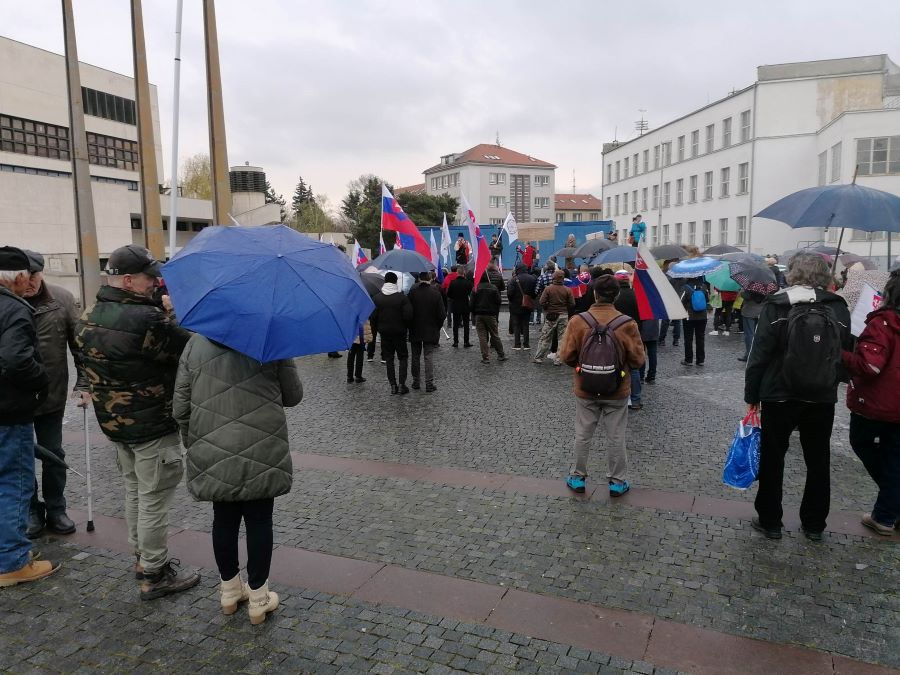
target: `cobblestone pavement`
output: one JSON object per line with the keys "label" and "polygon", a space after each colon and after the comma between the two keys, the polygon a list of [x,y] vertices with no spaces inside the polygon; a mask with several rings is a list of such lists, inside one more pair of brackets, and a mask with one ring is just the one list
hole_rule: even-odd
{"label": "cobblestone pavement", "polygon": [[[830,532],[818,546],[792,533],[779,542],[764,540],[739,519],[493,490],[473,485],[443,485],[396,474],[384,477],[305,469],[296,471],[293,492],[275,503],[276,544],[430,572],[641,613],[704,629],[806,647],[900,668],[900,545],[864,537]],[[72,542],[44,545],[45,552],[65,560],[65,568],[51,580],[0,592],[0,605],[29,626],[62,628],[63,641],[42,642],[37,630],[0,634],[0,663],[26,662],[39,670],[59,666],[49,655],[68,649],[75,665],[111,670],[137,666],[221,671],[232,658],[240,657],[235,670],[258,667],[261,659],[277,670],[328,672],[342,667],[380,672],[448,667],[479,672],[475,657],[462,669],[454,654],[433,646],[431,655],[386,649],[379,659],[358,622],[389,625],[394,643],[407,643],[409,614],[344,598],[288,588],[285,607],[261,634],[218,616],[212,583],[205,579],[202,591],[141,609],[125,577],[126,558],[93,548],[87,558],[75,560],[80,549]],[[571,460],[573,406],[570,368],[531,364],[529,353],[507,350],[508,362],[482,365],[477,349],[457,350],[444,343],[436,355],[437,393],[390,396],[379,359],[366,364],[366,384],[347,385],[345,362],[320,356],[298,360],[306,394],[302,404],[288,413],[294,451],[558,479],[566,474]],[[681,349],[661,348],[658,383],[644,388],[645,411],[629,416],[631,477],[635,485],[750,502],[754,491],[741,493],[721,485],[721,465],[734,427],[742,413],[741,337],[708,338],[708,363],[703,369],[678,366]],[[867,511],[876,491],[846,442],[846,408],[839,402],[832,461],[832,509]],[[505,636],[487,638],[525,648],[488,664],[495,670],[653,670],[652,664],[586,658],[552,663],[538,652],[558,653],[566,647],[545,642],[544,650]],[[94,426],[94,507],[99,514],[122,517],[121,486],[112,453]],[[181,487],[172,513],[172,526],[209,532],[211,506],[193,502]],[[798,447],[792,447],[786,473],[785,506],[798,505],[804,471]],[[69,411],[66,424],[71,466],[82,471],[79,412]],[[83,480],[71,477],[70,505],[84,509]],[[494,628],[460,625],[452,642]],[[602,452],[589,460],[593,473],[602,479],[605,466]],[[146,646],[157,639],[178,645],[161,655]],[[316,658],[323,650],[340,655],[341,661]],[[343,653],[330,641],[342,630]]]}

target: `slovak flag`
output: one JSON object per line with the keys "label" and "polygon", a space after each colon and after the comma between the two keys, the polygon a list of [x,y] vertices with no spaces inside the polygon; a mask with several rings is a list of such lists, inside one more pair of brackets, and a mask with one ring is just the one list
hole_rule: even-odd
{"label": "slovak flag", "polygon": [[688,315],[677,294],[651,254],[646,242],[642,239],[637,247],[633,286],[641,319],[664,319],[673,320],[686,319]]}
{"label": "slovak flag", "polygon": [[357,240],[354,247],[354,254],[355,266],[359,266],[369,261],[364,251],[360,246]]}
{"label": "slovak flag", "polygon": [[379,255],[381,255],[385,253],[386,252],[386,248],[383,237],[383,233],[381,232],[380,232],[379,237]]}
{"label": "slovak flag", "polygon": [[396,232],[396,248],[400,248],[414,251],[424,256],[427,260],[431,259],[430,247],[416,226],[407,215],[391,193],[387,190],[386,186],[382,185],[382,229]]}
{"label": "slovak flag", "polygon": [[465,211],[468,227],[473,244],[473,251],[475,259],[475,264],[474,279],[477,286],[490,261],[490,250],[477,222],[475,214],[464,195],[461,193],[462,206]]}
{"label": "slovak flag", "polygon": [[572,290],[573,295],[576,300],[584,296],[590,288],[591,277],[589,272],[583,272],[578,274],[575,278],[564,280],[564,285]]}

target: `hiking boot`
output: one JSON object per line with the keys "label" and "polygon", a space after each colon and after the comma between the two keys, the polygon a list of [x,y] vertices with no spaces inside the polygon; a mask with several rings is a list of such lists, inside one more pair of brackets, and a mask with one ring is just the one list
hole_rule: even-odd
{"label": "hiking boot", "polygon": [[43,509],[30,509],[26,532],[26,536],[30,539],[38,538],[43,532],[45,525],[45,515]]}
{"label": "hiking boot", "polygon": [[871,513],[865,513],[861,521],[863,525],[871,529],[881,536],[892,536],[895,528],[879,523],[872,518]]}
{"label": "hiking boot", "polygon": [[76,530],[75,523],[69,518],[65,512],[47,513],[46,523],[47,529],[51,532],[57,534],[64,535],[73,534]]}
{"label": "hiking boot", "polygon": [[585,493],[585,477],[575,474],[573,474],[567,477],[566,482],[567,487],[577,493]]}
{"label": "hiking boot", "polygon": [[773,539],[782,539],[782,532],[781,527],[773,528],[766,528],[759,520],[758,515],[751,518],[751,524],[752,528],[764,534],[766,538]]}
{"label": "hiking boot", "polygon": [[237,611],[238,603],[249,600],[249,588],[241,579],[239,573],[229,581],[221,580],[220,587],[220,602],[224,615],[232,615]]}
{"label": "hiking boot", "polygon": [[176,559],[171,559],[155,572],[144,572],[144,580],[141,585],[140,594],[140,600],[150,600],[187,590],[197,585],[200,580],[200,575],[196,573],[187,573],[178,571],[176,567],[180,566],[180,561]]}
{"label": "hiking boot", "polygon": [[268,581],[258,589],[249,589],[249,600],[248,611],[250,618],[251,624],[256,625],[263,623],[266,619],[267,614],[275,610],[279,604],[279,596],[275,593],[268,590]]}
{"label": "hiking boot", "polygon": [[608,485],[609,491],[611,497],[619,497],[627,493],[630,489],[630,483],[627,481],[618,482],[610,481]]}
{"label": "hiking boot", "polygon": [[59,569],[59,565],[54,566],[50,561],[30,559],[23,567],[16,571],[0,574],[0,587],[6,587],[37,580],[48,576]]}
{"label": "hiking boot", "polygon": [[801,527],[802,532],[808,540],[815,542],[821,542],[823,538],[823,532],[821,531],[810,530],[804,527]]}

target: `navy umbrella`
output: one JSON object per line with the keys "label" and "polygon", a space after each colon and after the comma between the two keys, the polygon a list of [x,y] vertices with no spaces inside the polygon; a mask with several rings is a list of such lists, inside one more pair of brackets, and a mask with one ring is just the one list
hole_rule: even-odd
{"label": "navy umbrella", "polygon": [[422,272],[431,271],[435,269],[433,263],[422,255],[414,251],[405,249],[395,248],[380,255],[366,265],[373,267],[381,271],[387,271],[404,272],[416,275]]}
{"label": "navy umbrella", "polygon": [[619,262],[632,263],[636,261],[636,256],[637,248],[623,245],[614,247],[602,253],[593,260],[594,264]]}
{"label": "navy umbrella", "polygon": [[333,245],[318,242],[283,225],[252,227],[207,227],[163,267],[163,274],[181,325],[262,362],[349,348],[374,306],[356,271],[345,254]]}

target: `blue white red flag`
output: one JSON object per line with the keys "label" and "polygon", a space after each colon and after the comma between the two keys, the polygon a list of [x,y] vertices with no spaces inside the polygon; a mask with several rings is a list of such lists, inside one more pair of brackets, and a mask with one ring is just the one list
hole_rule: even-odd
{"label": "blue white red flag", "polygon": [[643,238],[637,248],[633,286],[641,319],[659,319],[678,320],[687,318],[687,312],[673,287],[656,262]]}
{"label": "blue white red flag", "polygon": [[355,266],[359,267],[358,266],[369,261],[364,251],[360,246],[357,240],[354,247],[354,256]]}
{"label": "blue white red flag", "polygon": [[438,283],[442,283],[444,278],[442,266],[440,263],[440,255],[434,236],[434,232],[433,228],[430,232],[430,240],[431,260],[436,270],[436,275]]}
{"label": "blue white red flag", "polygon": [[379,255],[383,254],[386,252],[386,248],[383,237],[383,230],[379,235]]}
{"label": "blue white red flag", "polygon": [[460,193],[463,206],[466,216],[467,223],[473,244],[473,254],[475,261],[475,266],[474,279],[477,286],[490,261],[490,250],[485,238],[480,229],[475,215],[464,194]]}
{"label": "blue white red flag", "polygon": [[416,226],[407,215],[391,193],[387,190],[386,186],[382,185],[382,229],[396,232],[396,242],[395,247],[414,251],[422,255],[427,259],[431,260],[431,252],[428,244]]}
{"label": "blue white red flag", "polygon": [[[477,221],[473,210],[462,191],[461,194],[461,204],[464,214],[464,220],[468,228],[469,234],[469,239],[472,247],[472,251],[473,261],[477,263],[479,251],[478,250],[476,229]],[[478,278],[476,275],[475,280],[476,286],[478,282]]]}
{"label": "blue white red flag", "polygon": [[583,272],[578,274],[575,278],[564,280],[564,285],[572,290],[573,295],[576,300],[584,296],[590,289],[591,276],[589,272]]}

